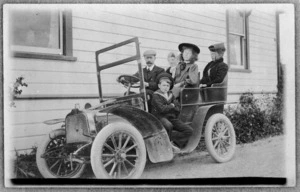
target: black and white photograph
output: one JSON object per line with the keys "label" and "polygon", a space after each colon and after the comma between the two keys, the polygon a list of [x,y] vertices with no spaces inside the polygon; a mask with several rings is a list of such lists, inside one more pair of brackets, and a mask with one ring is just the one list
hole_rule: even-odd
{"label": "black and white photograph", "polygon": [[83,187],[166,187],[224,187],[228,186],[251,187],[295,187],[296,181],[295,60],[295,4],[274,3],[246,4],[171,3],[155,4],[106,4],[102,3],[78,4],[14,4],[3,4],[3,150],[5,187]]}

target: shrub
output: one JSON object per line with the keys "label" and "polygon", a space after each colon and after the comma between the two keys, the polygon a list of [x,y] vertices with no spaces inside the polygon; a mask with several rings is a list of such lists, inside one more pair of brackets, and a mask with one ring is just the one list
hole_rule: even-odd
{"label": "shrub", "polygon": [[37,147],[33,147],[31,152],[28,154],[19,154],[16,150],[16,158],[14,162],[14,171],[16,178],[40,178],[42,177],[37,167],[36,162],[36,155]]}
{"label": "shrub", "polygon": [[225,114],[231,121],[235,129],[236,135],[237,143],[247,143],[255,141],[259,139],[264,138],[270,136],[278,135],[283,133],[283,129],[282,124],[283,124],[282,113],[282,95],[277,94],[274,98],[268,95],[264,95],[259,98],[255,98],[252,92],[246,92],[241,95],[239,100],[239,104],[235,106],[230,106],[224,110]]}

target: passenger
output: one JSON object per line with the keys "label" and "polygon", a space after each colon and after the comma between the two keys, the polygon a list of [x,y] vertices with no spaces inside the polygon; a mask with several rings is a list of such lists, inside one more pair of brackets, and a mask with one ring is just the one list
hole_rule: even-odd
{"label": "passenger", "polygon": [[176,68],[175,77],[174,87],[172,91],[176,99],[179,95],[180,89],[185,86],[191,87],[195,87],[198,86],[199,79],[198,74],[198,67],[196,63],[194,62],[198,60],[198,55],[200,51],[199,47],[193,44],[187,43],[183,43],[178,46],[181,53],[180,56],[181,61],[179,63]]}
{"label": "passenger", "polygon": [[[181,149],[186,143],[193,132],[193,129],[188,125],[181,121],[178,117],[180,113],[180,108],[179,104],[175,99],[171,91],[169,91],[173,86],[173,80],[170,74],[166,73],[163,73],[158,76],[157,81],[159,89],[153,94],[152,105],[152,114],[158,118],[166,129],[169,135],[171,140],[173,141],[172,146],[175,153],[180,152],[179,146]],[[176,130],[173,132],[172,134],[172,130]]]}
{"label": "passenger", "polygon": [[176,53],[170,52],[168,55],[168,59],[167,57],[170,66],[166,69],[166,72],[168,73],[172,76],[173,80],[175,76],[176,67],[178,64],[178,60],[175,54]]}
{"label": "passenger", "polygon": [[227,64],[223,62],[223,57],[224,53],[226,50],[224,44],[225,43],[220,43],[216,44],[209,46],[209,50],[210,50],[212,61],[208,63],[204,69],[202,78],[200,81],[200,87],[209,87],[213,84],[218,83],[222,83],[224,79],[227,74],[228,70],[228,68]]}

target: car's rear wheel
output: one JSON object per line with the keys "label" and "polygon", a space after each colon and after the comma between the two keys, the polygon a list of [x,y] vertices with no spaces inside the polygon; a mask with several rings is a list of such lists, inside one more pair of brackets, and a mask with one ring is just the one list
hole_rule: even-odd
{"label": "car's rear wheel", "polygon": [[45,178],[76,178],[80,177],[83,172],[86,165],[82,163],[73,160],[69,158],[69,154],[77,149],[74,146],[74,150],[70,149],[66,149],[65,145],[66,143],[66,133],[64,129],[58,129],[53,131],[46,135],[38,147],[36,155],[36,160],[37,166],[41,174]]}
{"label": "car's rear wheel", "polygon": [[144,141],[142,136],[138,130],[134,127],[128,124],[124,123],[114,123],[108,125],[101,130],[96,137],[92,146],[91,153],[91,162],[92,168],[94,173],[97,178],[116,178],[120,179],[135,178],[139,178],[143,172],[145,166],[146,160],[146,150]]}
{"label": "car's rear wheel", "polygon": [[221,114],[213,114],[208,120],[205,127],[205,141],[207,149],[212,157],[213,157],[213,159],[220,163],[229,161],[234,155],[236,146],[236,141],[235,132],[232,124],[228,118],[225,115]]}

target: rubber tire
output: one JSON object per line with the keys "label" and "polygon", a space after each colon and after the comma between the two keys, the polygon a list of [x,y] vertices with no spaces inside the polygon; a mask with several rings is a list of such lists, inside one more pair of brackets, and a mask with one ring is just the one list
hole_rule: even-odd
{"label": "rubber tire", "polygon": [[86,164],[83,164],[77,173],[73,175],[70,177],[59,177],[56,175],[55,175],[49,171],[48,166],[44,157],[43,159],[41,156],[45,152],[46,148],[51,141],[49,134],[50,135],[61,136],[65,136],[66,134],[66,133],[65,129],[56,129],[58,130],[54,130],[45,136],[42,141],[37,148],[36,159],[37,166],[41,174],[44,178],[77,178],[81,176],[85,168]]}
{"label": "rubber tire", "polygon": [[97,178],[104,179],[108,179],[108,178],[112,179],[113,178],[109,176],[102,163],[101,158],[103,146],[109,136],[115,132],[119,132],[120,131],[125,132],[134,138],[140,149],[140,159],[139,164],[135,171],[130,177],[126,177],[126,179],[139,178],[142,174],[144,170],[147,158],[147,156],[145,144],[142,136],[138,130],[130,124],[122,122],[117,122],[119,123],[113,123],[106,126],[99,132],[94,141],[91,150],[91,163],[92,169],[96,177]]}
{"label": "rubber tire", "polygon": [[[228,118],[224,115],[219,113],[211,116],[208,120],[205,127],[205,143],[208,151],[212,157],[216,162],[221,163],[226,162],[232,159],[234,155],[236,146],[236,138],[234,129],[232,124]],[[231,148],[229,152],[226,156],[222,156],[218,155],[218,154],[214,148],[211,135],[212,135],[212,129],[215,123],[220,120],[224,120],[224,121],[228,126],[231,136],[232,140],[232,144]]]}

